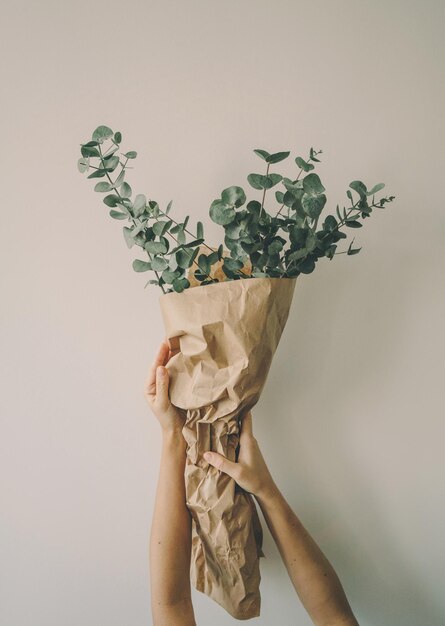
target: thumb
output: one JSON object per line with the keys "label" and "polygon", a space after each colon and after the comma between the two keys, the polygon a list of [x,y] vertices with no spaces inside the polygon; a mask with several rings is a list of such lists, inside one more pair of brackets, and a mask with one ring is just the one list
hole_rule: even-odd
{"label": "thumb", "polygon": [[214,452],[205,452],[204,455],[205,460],[211,465],[235,479],[238,475],[239,467],[237,463],[230,461],[222,455],[218,453]]}

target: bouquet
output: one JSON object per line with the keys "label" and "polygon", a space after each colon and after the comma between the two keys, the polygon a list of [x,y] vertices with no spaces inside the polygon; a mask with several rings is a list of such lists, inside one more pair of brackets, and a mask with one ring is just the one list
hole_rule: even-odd
{"label": "bouquet", "polygon": [[[320,258],[333,259],[337,254],[357,255],[362,248],[354,247],[354,237],[343,251],[337,249],[349,229],[359,229],[375,208],[383,209],[395,196],[375,198],[385,185],[381,182],[370,189],[360,180],[352,180],[346,193],[350,206],[336,206],[335,213],[323,214],[327,199],[320,177],[314,171],[323,151],[310,148],[307,158],[295,157],[296,176],[292,179],[270,170],[290,156],[288,151],[271,153],[260,148],[253,151],[263,162],[265,172],[248,174],[247,181],[258,197],[248,201],[244,189],[238,186],[227,187],[209,206],[210,218],[224,229],[224,240],[218,247],[205,242],[203,222],[198,221],[193,229],[187,215],[177,221],[171,214],[171,201],[163,210],[156,201],[141,194],[134,195],[126,177],[128,166],[138,155],[135,151],[121,151],[122,134],[100,125],[93,133],[91,140],[81,145],[80,171],[97,180],[94,190],[100,192],[112,218],[124,221],[123,236],[127,246],[140,248],[143,256],[132,261],[135,272],[151,272],[151,278],[145,283],[161,288],[160,305],[168,339],[174,355],[168,363],[171,401],[182,412],[185,419],[183,433],[187,443],[185,478],[187,503],[192,519],[192,547],[191,576],[194,586],[215,600],[237,619],[249,619],[260,614],[259,559],[262,554],[262,530],[253,499],[229,477],[208,464],[203,457],[205,451],[214,450],[236,461],[241,419],[258,401],[289,313],[297,277],[313,272]],[[273,187],[276,209],[271,211],[269,200]]]}

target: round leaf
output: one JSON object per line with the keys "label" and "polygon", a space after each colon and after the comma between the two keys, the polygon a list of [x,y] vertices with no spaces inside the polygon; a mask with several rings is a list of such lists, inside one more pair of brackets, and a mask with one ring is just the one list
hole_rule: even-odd
{"label": "round leaf", "polygon": [[134,271],[139,272],[144,272],[149,270],[152,269],[151,264],[150,262],[146,262],[138,259],[135,259],[132,264]]}
{"label": "round leaf", "polygon": [[311,173],[304,177],[303,182],[303,188],[306,193],[314,195],[322,194],[325,190],[318,175],[314,173]]}
{"label": "round leaf", "polygon": [[211,219],[217,224],[222,225],[226,225],[232,222],[236,214],[235,210],[231,207],[229,207],[221,202],[220,200],[215,200],[212,204],[209,211]]}
{"label": "round leaf", "polygon": [[231,186],[223,191],[221,197],[224,204],[232,206],[239,207],[243,205],[246,201],[246,196],[244,190],[240,187],[235,186]]}
{"label": "round leaf", "polygon": [[103,141],[113,136],[113,131],[108,127],[103,125],[96,128],[92,135],[92,140],[100,142],[98,143],[103,143]]}

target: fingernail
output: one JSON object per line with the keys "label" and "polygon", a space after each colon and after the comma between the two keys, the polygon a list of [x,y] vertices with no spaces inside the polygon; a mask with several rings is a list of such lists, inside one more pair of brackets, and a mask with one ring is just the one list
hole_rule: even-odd
{"label": "fingernail", "polygon": [[210,461],[212,457],[212,454],[209,452],[205,452],[204,455],[205,460]]}

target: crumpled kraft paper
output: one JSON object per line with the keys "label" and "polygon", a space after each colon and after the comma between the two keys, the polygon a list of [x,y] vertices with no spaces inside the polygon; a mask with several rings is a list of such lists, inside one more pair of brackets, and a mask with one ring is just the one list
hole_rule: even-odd
{"label": "crumpled kraft paper", "polygon": [[187,505],[192,517],[192,542],[191,579],[196,589],[208,595],[237,619],[248,619],[260,615],[259,558],[262,554],[262,531],[256,508],[251,495],[240,488],[230,477],[211,466],[203,459],[203,452],[210,450],[219,452],[231,460],[236,461],[241,417],[256,404],[266,380],[270,365],[288,316],[296,279],[282,278],[249,278],[222,282],[188,289],[181,293],[171,292],[160,297],[160,305],[168,339],[174,354],[167,365],[170,376],[170,396],[172,403],[184,413],[186,419],[183,431],[187,444],[185,476]]}

